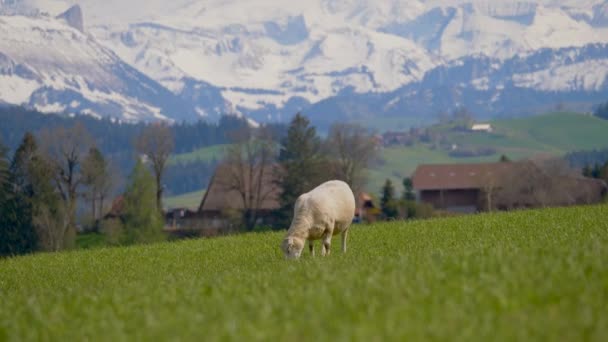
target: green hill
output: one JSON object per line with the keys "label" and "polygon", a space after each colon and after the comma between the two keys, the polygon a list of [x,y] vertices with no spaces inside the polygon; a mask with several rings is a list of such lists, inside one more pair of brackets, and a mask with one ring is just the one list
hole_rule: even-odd
{"label": "green hill", "polygon": [[[395,184],[401,184],[402,179],[411,175],[417,166],[422,163],[466,163],[496,161],[504,154],[513,160],[543,155],[560,156],[572,151],[608,147],[608,120],[604,120],[588,115],[568,113],[556,113],[525,118],[491,121],[495,131],[491,133],[477,133],[457,131],[448,126],[435,126],[430,128],[442,136],[451,144],[466,148],[491,148],[495,150],[494,154],[488,156],[463,158],[450,156],[449,151],[439,148],[434,148],[429,144],[417,144],[411,147],[391,147],[383,149],[381,153],[382,164],[370,170],[369,191],[378,193],[386,178],[391,178]],[[397,187],[400,192],[402,187]]]}
{"label": "green hill", "polygon": [[352,228],[347,255],[338,252],[339,239],[335,239],[332,256],[312,259],[307,252],[301,261],[284,261],[278,247],[284,233],[265,233],[124,248],[112,248],[28,256],[0,261],[0,340],[380,340],[448,340],[452,341],[493,340],[586,340],[605,341],[608,337],[608,206],[598,206],[491,214],[406,223],[394,222]]}

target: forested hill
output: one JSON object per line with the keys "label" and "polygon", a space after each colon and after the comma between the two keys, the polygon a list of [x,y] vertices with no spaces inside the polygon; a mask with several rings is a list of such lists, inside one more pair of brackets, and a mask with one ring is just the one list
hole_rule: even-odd
{"label": "forested hill", "polygon": [[[97,147],[112,163],[119,173],[118,177],[125,177],[132,168],[135,161],[135,151],[133,143],[146,124],[141,123],[127,123],[107,118],[99,119],[87,115],[77,116],[55,115],[43,114],[39,112],[18,107],[0,107],[0,143],[8,148],[12,152],[16,149],[25,133],[29,131],[36,135],[45,129],[52,129],[58,127],[70,127],[76,124],[82,124],[93,138]],[[235,116],[223,116],[216,122],[199,121],[195,123],[179,123],[171,126],[175,147],[172,154],[181,154],[191,152],[205,147],[229,143],[229,132],[249,126],[246,120]],[[168,194],[178,194],[200,189],[205,186],[218,160],[173,163],[168,169],[165,181]],[[267,125],[278,138],[285,130],[283,125]]]}
{"label": "forested hill", "polygon": [[[99,119],[84,115],[79,116],[53,115],[45,114],[20,107],[0,107],[0,132],[3,144],[12,149],[16,148],[25,132],[29,131],[35,133],[45,128],[51,128],[61,126],[69,126],[79,123],[83,124],[96,141],[97,147],[105,153],[111,154],[132,149],[132,141],[140,132],[144,125],[143,123],[126,123],[107,118]],[[175,153],[191,152],[197,148],[226,143],[228,138],[225,133],[248,125],[245,120],[234,116],[222,116],[217,123],[202,120],[195,123],[184,123],[173,125],[172,128],[175,141]]]}

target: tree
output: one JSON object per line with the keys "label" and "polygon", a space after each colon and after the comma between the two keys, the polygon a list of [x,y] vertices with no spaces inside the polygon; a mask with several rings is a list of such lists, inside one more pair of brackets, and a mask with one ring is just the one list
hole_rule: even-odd
{"label": "tree", "polygon": [[400,205],[402,213],[405,218],[410,219],[417,217],[417,210],[418,205],[416,202],[416,195],[413,188],[413,183],[411,178],[405,177],[402,182],[404,189]]}
{"label": "tree", "polygon": [[[26,253],[38,249],[49,251],[57,251],[65,246],[65,234],[68,223],[63,212],[59,196],[54,187],[52,175],[54,170],[39,153],[36,141],[32,134],[26,133],[12,160],[10,168],[10,199],[3,206],[3,226],[13,229],[12,240],[12,253]],[[9,241],[2,238],[1,241]]]}
{"label": "tree", "polygon": [[163,219],[157,208],[155,193],[157,193],[156,188],[155,179],[139,159],[130,176],[124,198],[124,210],[122,218],[124,225],[124,235],[122,239],[123,244],[144,243],[148,243],[162,240],[164,238],[162,230],[163,226]]}
{"label": "tree", "polygon": [[511,159],[507,157],[507,156],[503,154],[503,156],[502,154],[499,160],[499,162],[511,162]]}
{"label": "tree", "polygon": [[93,140],[86,128],[81,123],[77,123],[73,126],[67,128],[63,127],[59,127],[49,130],[45,130],[41,132],[41,140],[45,147],[47,160],[52,169],[51,173],[56,187],[63,202],[63,214],[67,216],[68,227],[64,237],[65,239],[65,247],[71,247],[75,241],[76,231],[76,223],[75,218],[79,189],[82,184],[81,164],[87,153],[93,145]]}
{"label": "tree", "polygon": [[57,251],[63,249],[66,245],[67,236],[70,221],[54,183],[54,166],[40,153],[36,140],[32,134],[26,133],[21,144],[16,151],[11,164],[12,181],[16,194],[15,199],[22,206],[21,220],[26,230],[35,232],[38,248],[45,251]]}
{"label": "tree", "polygon": [[174,147],[174,139],[170,128],[164,124],[159,123],[146,126],[137,139],[135,145],[138,152],[146,156],[151,164],[155,179],[156,187],[156,197],[157,209],[160,213],[163,210],[162,203],[163,188],[162,181],[167,161]]}
{"label": "tree", "polygon": [[[4,185],[8,183],[9,177],[9,165],[7,157],[7,151],[8,149],[3,145],[1,141],[0,142],[0,185]],[[3,187],[0,187],[0,191],[3,191]]]}
{"label": "tree", "polygon": [[500,190],[501,186],[501,181],[499,178],[499,176],[492,172],[484,172],[481,176],[481,189],[481,193],[483,200],[483,205],[485,206],[485,210],[489,211],[493,211],[496,205],[496,200],[497,194]]}
{"label": "tree", "polygon": [[586,164],[583,168],[582,170],[582,174],[585,178],[586,177],[592,178],[593,176],[593,169],[590,164]]}
{"label": "tree", "polygon": [[84,196],[90,201],[91,207],[91,215],[94,220],[98,219],[103,214],[104,202],[112,188],[112,178],[108,163],[101,152],[95,147],[91,147],[87,156],[83,161],[82,166],[83,183],[87,188],[87,192]]}
{"label": "tree", "polygon": [[496,180],[496,189],[492,196],[494,206],[507,209],[525,207],[542,207],[560,205],[571,205],[584,200],[588,202],[589,192],[578,180],[579,174],[569,166],[564,159],[539,159],[513,163],[511,170]]}
{"label": "tree", "polygon": [[372,136],[366,129],[359,125],[339,123],[332,125],[326,142],[329,158],[332,160],[333,172],[334,177],[348,183],[355,193],[358,193],[366,182],[366,169],[376,156],[376,146]]}
{"label": "tree", "polygon": [[453,111],[453,120],[457,125],[459,127],[463,129],[470,129],[470,128],[474,121],[473,115],[469,112],[467,108],[463,106],[460,107]]}
{"label": "tree", "polygon": [[316,132],[316,128],[310,125],[310,121],[304,116],[298,113],[292,120],[288,129],[287,136],[282,140],[278,160],[280,166],[277,170],[277,185],[280,190],[279,202],[281,207],[277,214],[280,218],[281,225],[288,225],[293,213],[293,206],[298,196],[309,191],[324,180],[322,170],[325,160],[322,151],[322,146],[321,141]]}
{"label": "tree", "polygon": [[397,203],[395,199],[395,190],[391,180],[387,178],[382,190],[381,205],[381,209],[383,214],[386,219],[390,219],[398,217],[398,207]]}
{"label": "tree", "polygon": [[402,183],[404,188],[403,199],[407,201],[414,201],[416,198],[416,196],[413,189],[413,183],[411,178],[407,177],[403,179],[403,183]]}
{"label": "tree", "polygon": [[596,109],[594,113],[595,116],[602,119],[608,120],[608,102],[602,104],[600,104]]}
{"label": "tree", "polygon": [[603,180],[608,183],[608,161],[606,161],[602,167],[600,169],[598,174],[598,178]]}
{"label": "tree", "polygon": [[7,150],[4,146],[0,144],[0,256],[7,256],[28,253],[34,251],[37,246],[37,238],[31,220],[31,209],[15,189],[13,184],[14,178],[10,171],[7,156]]}
{"label": "tree", "polygon": [[275,166],[275,145],[269,135],[263,130],[253,131],[248,129],[231,132],[231,139],[232,143],[226,152],[225,162],[227,166],[227,174],[222,177],[224,184],[220,184],[227,191],[236,191],[241,199],[243,208],[242,215],[242,222],[247,230],[252,230],[256,225],[262,204],[276,191],[276,184],[271,180],[276,171]]}

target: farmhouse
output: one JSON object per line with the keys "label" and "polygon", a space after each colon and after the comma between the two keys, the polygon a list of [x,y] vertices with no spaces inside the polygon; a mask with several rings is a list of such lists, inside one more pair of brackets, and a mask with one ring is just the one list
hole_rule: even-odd
{"label": "farmhouse", "polygon": [[416,170],[412,178],[414,187],[420,202],[432,204],[436,209],[465,213],[496,209],[582,204],[599,202],[606,193],[606,184],[597,180],[566,174],[553,174],[539,167],[532,162],[510,162],[467,164],[450,164],[420,165]]}
{"label": "farmhouse", "polygon": [[408,133],[406,132],[386,131],[388,132],[383,133],[381,137],[382,145],[385,146],[401,145],[405,145],[411,140]]}
{"label": "farmhouse", "polygon": [[189,225],[209,230],[229,230],[235,227],[236,218],[247,208],[254,208],[258,216],[258,224],[271,224],[273,220],[273,211],[279,208],[278,198],[281,191],[276,184],[276,165],[267,166],[263,169],[255,166],[252,171],[248,165],[240,165],[240,169],[236,166],[223,163],[219,165],[211,179],[208,188],[203,197],[197,213],[192,219],[196,220]]}
{"label": "farmhouse", "polygon": [[493,132],[493,128],[491,124],[483,123],[472,124],[471,130],[475,132],[486,132],[490,133]]}

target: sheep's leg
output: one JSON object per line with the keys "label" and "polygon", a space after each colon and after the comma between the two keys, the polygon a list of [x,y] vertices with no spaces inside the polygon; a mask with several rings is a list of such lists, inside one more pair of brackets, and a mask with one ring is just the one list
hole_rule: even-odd
{"label": "sheep's leg", "polygon": [[322,251],[322,255],[325,256],[330,254],[330,250],[332,234],[330,233],[325,233],[322,240],[322,247],[323,245]]}
{"label": "sheep's leg", "polygon": [[331,241],[335,227],[335,221],[331,220],[328,220],[325,225],[325,229],[322,236],[322,244],[323,248],[322,251],[322,255],[325,256],[330,254],[330,251]]}
{"label": "sheep's leg", "polygon": [[309,248],[310,252],[313,257],[315,256],[315,253],[313,244],[313,240],[309,240]]}
{"label": "sheep's leg", "polygon": [[341,237],[342,252],[345,253],[346,251],[346,243],[348,232],[348,228],[342,232]]}

